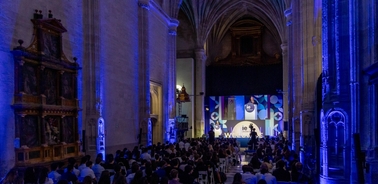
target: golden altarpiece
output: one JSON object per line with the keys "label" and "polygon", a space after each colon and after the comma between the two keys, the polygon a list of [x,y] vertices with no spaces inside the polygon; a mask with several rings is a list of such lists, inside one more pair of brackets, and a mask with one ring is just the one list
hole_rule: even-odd
{"label": "golden altarpiece", "polygon": [[78,117],[79,105],[77,97],[77,75],[80,68],[77,63],[75,58],[71,61],[67,59],[63,52],[62,45],[62,33],[67,31],[62,25],[60,20],[53,18],[43,19],[41,14],[36,13],[31,21],[34,25],[33,34],[33,40],[30,46],[26,48],[22,46],[23,40],[18,40],[20,46],[16,47],[12,52],[14,56],[15,67],[14,94],[14,104],[12,105],[15,115],[15,152],[16,166],[26,166],[64,160],[69,157],[75,157],[79,156],[80,150],[80,145],[78,131]]}

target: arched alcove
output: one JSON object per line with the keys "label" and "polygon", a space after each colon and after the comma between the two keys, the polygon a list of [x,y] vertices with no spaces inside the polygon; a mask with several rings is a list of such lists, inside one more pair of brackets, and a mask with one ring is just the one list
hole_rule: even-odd
{"label": "arched alcove", "polygon": [[345,168],[347,168],[346,162],[349,160],[346,155],[350,150],[346,150],[346,143],[348,131],[347,124],[347,117],[345,111],[339,108],[333,108],[324,114],[322,110],[321,117],[321,144],[320,150],[321,148],[321,172],[322,178],[329,179],[330,175],[334,179],[346,179]]}
{"label": "arched alcove", "polygon": [[152,132],[148,132],[153,134],[152,135],[152,143],[155,144],[158,142],[163,142],[163,128],[164,124],[162,122],[163,115],[162,114],[162,85],[154,82],[150,82],[150,119],[152,128]]}

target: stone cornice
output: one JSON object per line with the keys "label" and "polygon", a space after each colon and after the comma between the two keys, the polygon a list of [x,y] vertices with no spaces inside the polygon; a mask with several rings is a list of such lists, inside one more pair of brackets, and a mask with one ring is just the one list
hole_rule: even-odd
{"label": "stone cornice", "polygon": [[169,35],[177,35],[177,28],[179,24],[179,21],[176,19],[171,19],[169,23],[168,22],[169,31]]}
{"label": "stone cornice", "polygon": [[138,0],[138,6],[144,9],[149,10],[150,8],[150,0]]}

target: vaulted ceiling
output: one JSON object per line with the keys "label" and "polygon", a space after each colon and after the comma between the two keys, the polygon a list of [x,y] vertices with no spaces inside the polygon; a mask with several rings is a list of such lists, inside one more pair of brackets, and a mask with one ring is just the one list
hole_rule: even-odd
{"label": "vaulted ceiling", "polygon": [[239,0],[182,0],[181,9],[188,18],[195,31],[195,42],[197,48],[202,48],[210,34],[211,34],[213,41],[222,40],[229,28],[237,21],[244,18],[252,18],[260,21],[273,36],[274,40],[279,40],[280,44],[286,41],[286,20],[284,12],[287,7],[284,0]]}

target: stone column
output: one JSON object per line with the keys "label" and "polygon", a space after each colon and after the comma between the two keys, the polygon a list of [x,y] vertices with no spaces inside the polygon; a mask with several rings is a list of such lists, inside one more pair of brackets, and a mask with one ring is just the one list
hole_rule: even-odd
{"label": "stone column", "polygon": [[204,117],[204,95],[198,95],[202,92],[205,92],[205,80],[206,60],[206,56],[204,50],[205,49],[199,49],[195,50],[195,76],[195,93],[194,97],[195,101],[195,122],[194,127],[195,137],[199,137],[203,135],[204,133],[204,122],[205,124]]}
{"label": "stone column", "polygon": [[150,0],[139,0],[138,3],[139,6],[138,15],[139,22],[138,23],[139,29],[138,27],[139,41],[139,64],[138,68],[139,72],[138,86],[139,112],[139,119],[138,117],[139,123],[140,132],[139,139],[139,143],[146,145],[148,140],[147,141],[148,135],[148,126],[150,119],[149,120],[150,114],[150,82],[149,69],[150,65],[149,50],[149,28],[148,30],[149,21],[148,17],[150,5]]}
{"label": "stone column", "polygon": [[[294,88],[293,83],[293,62],[293,52],[288,52],[293,50],[293,37],[292,14],[292,6],[289,6],[285,11],[287,29],[288,33],[288,37],[289,39],[287,44],[283,45],[282,50],[284,52],[286,49],[286,54],[283,53],[283,71],[284,76],[283,82],[284,82],[283,86],[287,89],[286,94],[288,95],[283,96],[284,104],[284,121],[288,121],[288,127],[289,125],[288,137],[287,137],[292,143],[292,148],[295,149],[295,136],[294,127],[293,108],[293,92]],[[288,75],[286,76],[285,77],[285,72]],[[285,84],[285,80],[287,80],[286,85]],[[287,72],[284,71],[287,69]]]}
{"label": "stone column", "polygon": [[[176,19],[171,19],[168,25],[168,49],[167,47],[168,57],[167,67],[168,73],[167,81],[168,87],[168,98],[167,102],[168,106],[168,119],[165,124],[165,127],[163,127],[163,130],[168,130],[170,126],[170,123],[174,121],[174,119],[176,116],[176,47],[177,27],[179,23],[180,22]],[[164,140],[169,140],[169,135],[167,134],[163,134],[166,136]]]}
{"label": "stone column", "polygon": [[175,108],[176,104],[176,45],[177,27],[179,23],[177,19],[171,19],[169,25],[168,24],[169,30],[168,35],[169,33],[168,42],[169,42],[167,50],[168,50],[168,59],[169,57],[168,64],[168,73],[169,71],[168,78],[168,93],[169,117],[170,119],[175,117],[176,116],[176,112]]}
{"label": "stone column", "polygon": [[[288,123],[289,111],[288,107],[289,108],[288,104],[289,102],[288,98],[289,98],[288,94],[289,78],[289,64],[288,53],[288,44],[286,43],[282,43],[284,44],[281,44],[282,53],[283,71],[283,89],[282,93],[283,97],[283,110],[284,108],[283,117],[283,121]],[[288,139],[288,130],[284,130],[283,133],[285,138]],[[282,129],[285,127],[281,127]],[[285,125],[280,125],[283,126]]]}
{"label": "stone column", "polygon": [[[83,90],[78,90],[83,94],[78,94],[78,96],[82,96],[82,105],[83,111],[81,115],[82,116],[81,121],[78,125],[78,132],[82,137],[82,130],[89,130],[90,125],[89,125],[91,121],[97,121],[102,115],[102,88],[101,84],[102,84],[100,56],[99,33],[100,32],[99,27],[100,23],[98,20],[100,19],[99,14],[99,4],[98,0],[86,0],[82,3],[84,4],[83,12],[85,16],[84,21],[84,32],[85,38],[84,53],[82,61],[82,67],[86,69],[82,71],[83,82],[78,81],[78,88],[82,87]],[[96,149],[90,149],[98,147],[96,143],[94,144],[89,142],[88,134],[86,134],[86,147],[81,150],[85,150],[87,154],[95,156],[97,153]]]}

